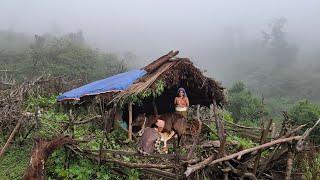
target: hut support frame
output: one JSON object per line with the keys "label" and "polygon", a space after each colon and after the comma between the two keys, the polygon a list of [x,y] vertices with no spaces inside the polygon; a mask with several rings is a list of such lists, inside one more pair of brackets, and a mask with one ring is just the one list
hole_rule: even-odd
{"label": "hut support frame", "polygon": [[129,118],[128,129],[128,140],[131,141],[132,139],[132,102],[129,102],[128,105]]}

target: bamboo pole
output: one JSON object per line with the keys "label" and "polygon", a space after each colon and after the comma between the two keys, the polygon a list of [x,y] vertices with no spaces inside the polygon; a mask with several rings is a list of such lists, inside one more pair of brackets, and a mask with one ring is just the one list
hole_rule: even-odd
{"label": "bamboo pole", "polygon": [[129,116],[128,131],[128,138],[131,142],[132,138],[132,102],[129,102],[128,107]]}

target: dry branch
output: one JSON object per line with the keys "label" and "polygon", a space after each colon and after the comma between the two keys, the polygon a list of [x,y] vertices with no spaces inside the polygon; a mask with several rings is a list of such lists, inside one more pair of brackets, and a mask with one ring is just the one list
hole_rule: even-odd
{"label": "dry branch", "polygon": [[192,166],[188,167],[184,174],[187,176],[188,176],[192,173],[203,168],[208,165],[213,165],[217,163],[233,159],[234,158],[240,158],[245,154],[252,152],[269,147],[273,146],[273,145],[290,141],[295,140],[300,140],[302,136],[293,136],[295,137],[283,138],[285,139],[280,139],[263,144],[252,148],[246,149],[241,151],[224,157],[214,160],[213,161],[214,157],[212,156],[199,163]]}
{"label": "dry branch", "polygon": [[142,163],[131,163],[118,160],[114,159],[103,159],[103,161],[111,163],[115,163],[126,167],[135,168],[154,168],[165,169],[172,168],[175,166],[171,165],[154,164]]}
{"label": "dry branch", "polygon": [[249,127],[237,124],[227,121],[223,119],[224,122],[230,126],[232,126],[242,129],[253,130],[260,131],[263,129],[254,127]]}
{"label": "dry branch", "polygon": [[14,137],[21,125],[22,121],[21,119],[20,119],[13,130],[4,146],[1,150],[0,153],[0,158],[2,157],[6,150],[9,146]]}
{"label": "dry branch", "polygon": [[307,129],[302,136],[302,137],[298,142],[296,146],[296,148],[298,152],[303,150],[304,146],[305,140],[310,134],[313,129],[320,123],[320,117],[317,122],[313,125],[313,127]]}
{"label": "dry branch", "polygon": [[[78,148],[72,148],[73,151],[86,156],[91,159],[98,161],[110,163],[114,163],[123,166],[133,168],[153,168],[166,169],[175,167],[172,165],[154,164],[142,163],[134,163],[126,162],[118,160],[111,158],[102,158],[98,156],[100,155],[96,153],[92,153],[87,151],[81,150]],[[113,150],[109,150],[107,151],[112,152],[118,154],[136,155],[136,153],[131,152],[119,151]],[[102,150],[102,152],[105,151],[107,150]],[[148,157],[147,155],[146,157]]]}
{"label": "dry branch", "polygon": [[[174,154],[153,154],[147,155],[147,156],[142,154],[135,151],[131,151],[117,150],[106,149],[96,150],[84,150],[76,146],[73,146],[73,149],[75,149],[83,154],[87,154],[98,155],[99,151],[100,153],[101,151],[102,155],[110,153],[109,154],[125,155],[128,156],[135,156],[149,158],[147,157],[158,158],[169,159],[174,159]],[[187,160],[186,156],[180,156],[180,159],[185,160]]]}

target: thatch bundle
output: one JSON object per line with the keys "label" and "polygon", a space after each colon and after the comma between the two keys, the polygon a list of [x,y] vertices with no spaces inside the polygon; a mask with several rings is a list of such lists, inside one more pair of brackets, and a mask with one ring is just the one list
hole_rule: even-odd
{"label": "thatch bundle", "polygon": [[[167,95],[162,98],[172,98],[176,92],[179,87],[184,87],[187,91],[191,104],[198,104],[207,105],[211,104],[214,100],[217,104],[221,106],[225,103],[224,88],[220,84],[220,83],[208,77],[204,76],[200,69],[194,66],[192,62],[187,58],[183,58],[175,57],[178,53],[178,51],[174,52],[172,51],[167,54],[161,57],[150,64],[142,68],[147,71],[146,75],[135,82],[131,87],[124,91],[123,91],[116,95],[112,102],[116,102],[127,97],[131,95],[137,94],[144,91],[149,88],[154,89],[155,85],[158,80],[162,80],[165,84],[165,92],[163,92]],[[171,102],[172,100],[166,99]]]}

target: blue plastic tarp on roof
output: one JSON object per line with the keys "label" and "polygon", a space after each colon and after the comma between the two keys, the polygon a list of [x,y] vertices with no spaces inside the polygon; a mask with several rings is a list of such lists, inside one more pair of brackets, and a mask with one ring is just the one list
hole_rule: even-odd
{"label": "blue plastic tarp on roof", "polygon": [[69,99],[75,99],[79,100],[81,97],[89,95],[94,95],[108,92],[113,91],[121,91],[126,89],[131,85],[132,85],[134,81],[146,74],[146,70],[142,70],[134,69],[136,70],[131,70],[127,72],[122,73],[109,77],[108,78],[96,81],[80,87],[66,92],[59,96],[57,98],[58,101],[61,101]]}

